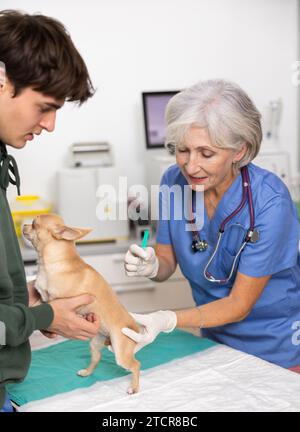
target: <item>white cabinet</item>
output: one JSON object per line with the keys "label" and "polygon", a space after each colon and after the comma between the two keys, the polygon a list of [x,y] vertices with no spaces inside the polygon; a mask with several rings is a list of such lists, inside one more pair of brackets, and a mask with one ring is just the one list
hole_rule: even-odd
{"label": "white cabinet", "polygon": [[183,276],[179,268],[175,272],[170,279],[164,282],[160,283],[152,281],[144,277],[127,277],[124,270],[124,254],[110,254],[108,255],[92,255],[82,257],[86,262],[102,274],[102,275],[112,287],[117,294],[121,302],[129,311],[136,312],[148,312],[163,309],[175,309],[193,307],[194,303],[191,293],[190,286]]}

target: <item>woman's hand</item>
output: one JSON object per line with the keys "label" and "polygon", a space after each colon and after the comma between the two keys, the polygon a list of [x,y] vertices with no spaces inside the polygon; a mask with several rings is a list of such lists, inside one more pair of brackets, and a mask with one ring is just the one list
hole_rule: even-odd
{"label": "woman's hand", "polygon": [[149,278],[153,278],[157,275],[159,267],[159,262],[155,252],[152,247],[148,247],[144,249],[137,245],[133,243],[129,248],[125,256],[124,265],[127,276],[144,276]]}
{"label": "woman's hand", "polygon": [[[160,310],[156,312],[148,314],[137,314],[131,313],[132,316],[137,323],[142,326],[139,333],[136,332],[126,327],[122,329],[122,333],[136,342],[137,344],[134,352],[138,351],[155,340],[155,339],[160,332],[168,333],[174,330],[177,324],[177,316],[175,312],[167,310],[165,311]],[[111,345],[109,348],[111,352],[112,350]]]}

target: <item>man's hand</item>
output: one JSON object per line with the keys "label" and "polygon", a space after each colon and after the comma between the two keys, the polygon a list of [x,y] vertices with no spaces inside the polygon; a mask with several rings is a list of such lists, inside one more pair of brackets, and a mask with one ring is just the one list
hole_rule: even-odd
{"label": "man's hand", "polygon": [[29,307],[37,306],[38,305],[42,303],[41,297],[39,293],[35,288],[35,284],[36,280],[34,280],[29,282],[28,281],[27,285],[29,297]]}
{"label": "man's hand", "polygon": [[100,327],[100,321],[98,316],[94,314],[87,314],[87,319],[79,315],[76,310],[95,301],[95,297],[88,294],[84,294],[79,296],[69,298],[57,299],[50,302],[49,303],[53,309],[54,313],[54,319],[47,331],[58,334],[70,339],[89,340],[99,333]]}
{"label": "man's hand", "polygon": [[[92,313],[89,313],[84,316],[81,317],[85,319],[89,322],[95,323],[97,322],[97,318],[96,314]],[[46,330],[40,330],[43,335],[48,338],[55,339],[58,335],[59,334]],[[109,343],[105,344],[108,345]]]}
{"label": "man's hand", "polygon": [[55,339],[58,335],[56,333],[45,330],[40,330],[41,333],[46,337],[51,339]]}

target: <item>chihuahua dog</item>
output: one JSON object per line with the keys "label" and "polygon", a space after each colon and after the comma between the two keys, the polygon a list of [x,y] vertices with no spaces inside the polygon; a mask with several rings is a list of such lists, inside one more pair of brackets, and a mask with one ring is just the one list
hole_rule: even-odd
{"label": "chihuahua dog", "polygon": [[38,254],[38,273],[35,287],[45,302],[60,298],[71,297],[87,293],[93,295],[96,300],[89,305],[81,307],[76,311],[81,315],[93,313],[99,317],[101,326],[99,334],[90,340],[91,361],[88,367],[76,373],[81,376],[90,376],[101,359],[101,350],[105,343],[105,339],[109,338],[114,352],[117,364],[122,367],[132,372],[132,380],[127,392],[131,394],[138,392],[139,386],[140,363],[134,358],[134,350],[136,343],[130,339],[121,332],[122,327],[128,327],[138,332],[138,326],[132,317],[121,304],[116,295],[102,276],[93,268],[82,260],[78,254],[74,242],[88,234],[91,230],[65,226],[63,219],[59,216],[54,214],[36,216],[31,225],[23,225],[23,235],[32,243]]}

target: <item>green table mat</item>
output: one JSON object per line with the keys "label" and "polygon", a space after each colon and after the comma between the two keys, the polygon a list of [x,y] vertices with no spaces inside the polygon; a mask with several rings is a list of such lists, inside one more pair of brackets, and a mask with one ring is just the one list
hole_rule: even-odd
{"label": "green table mat", "polygon": [[[79,388],[88,387],[100,381],[105,381],[124,376],[130,373],[118,366],[115,362],[114,354],[104,348],[102,352],[102,359],[92,375],[88,377],[80,377],[76,375],[77,371],[88,366],[90,358],[89,343],[80,341],[69,340],[41,349],[32,352],[32,361],[28,375],[22,383],[8,385],[7,390],[12,400],[19,405],[52,396],[56,394],[68,392]],[[192,334],[180,330],[176,330],[169,334],[161,333],[154,342],[146,347],[136,354],[136,358],[141,362],[141,369],[145,370],[168,362],[209,348],[217,344],[208,339],[196,337]]]}

